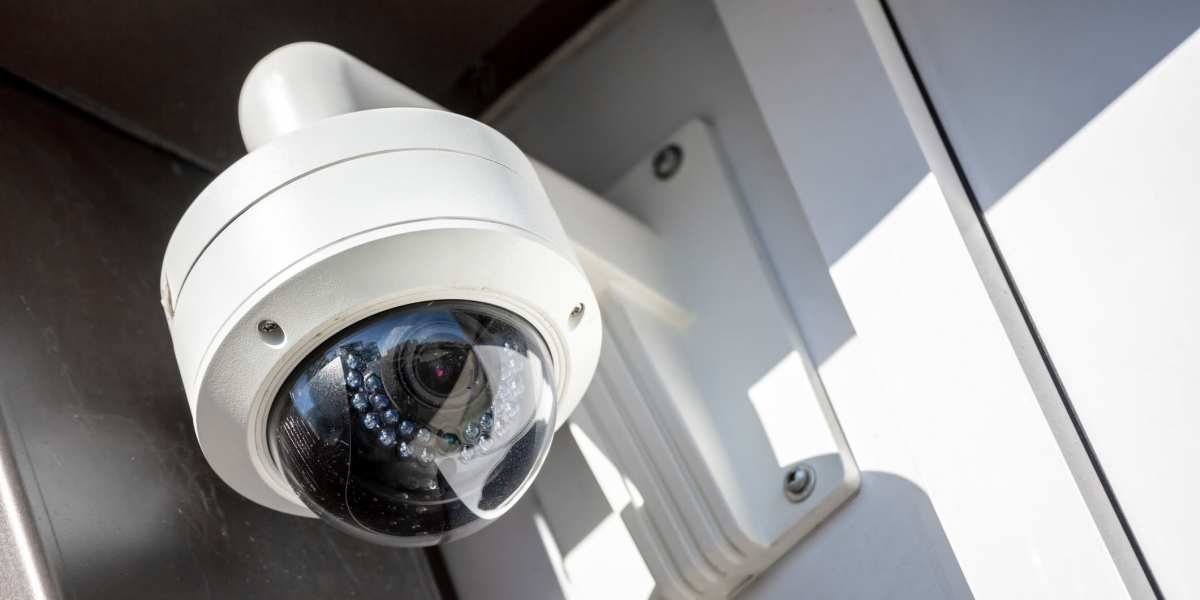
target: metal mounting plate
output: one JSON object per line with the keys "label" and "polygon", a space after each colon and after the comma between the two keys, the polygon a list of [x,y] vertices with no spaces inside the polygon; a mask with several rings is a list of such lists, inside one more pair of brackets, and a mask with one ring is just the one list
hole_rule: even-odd
{"label": "metal mounting plate", "polygon": [[[610,200],[646,223],[657,234],[666,271],[663,294],[678,301],[690,317],[683,323],[623,289],[619,281],[606,282],[599,297],[606,332],[598,374],[574,419],[577,441],[591,472],[571,476],[565,469],[535,486],[552,528],[573,518],[570,507],[560,506],[571,477],[586,478],[594,490],[603,470],[617,470],[626,501],[610,503],[654,579],[656,594],[673,597],[724,597],[766,568],[855,492],[860,478],[770,265],[788,265],[788,257],[767,257],[705,124],[695,120],[682,127],[655,152],[634,166],[606,195]],[[800,501],[781,484],[797,464],[807,465],[816,480]]]}

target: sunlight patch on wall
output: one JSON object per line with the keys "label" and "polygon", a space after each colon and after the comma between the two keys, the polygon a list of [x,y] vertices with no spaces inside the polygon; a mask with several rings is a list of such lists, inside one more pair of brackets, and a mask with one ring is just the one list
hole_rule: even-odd
{"label": "sunlight patch on wall", "polygon": [[789,353],[748,389],[748,396],[762,426],[775,457],[781,467],[825,453],[834,444],[824,419],[805,418],[805,414],[813,414],[802,404],[814,402],[811,379],[799,354],[794,351]]}

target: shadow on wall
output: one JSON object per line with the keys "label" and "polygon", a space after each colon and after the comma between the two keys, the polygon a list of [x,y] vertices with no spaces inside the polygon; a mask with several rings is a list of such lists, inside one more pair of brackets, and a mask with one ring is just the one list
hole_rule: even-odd
{"label": "shadow on wall", "polygon": [[[786,555],[742,596],[747,600],[794,597],[874,600],[882,598],[919,598],[927,600],[957,600],[974,598],[930,500],[922,489],[907,479],[888,473],[868,471],[862,473],[862,483],[858,495],[809,535],[801,546]],[[803,590],[796,589],[796,582],[808,582]]]}
{"label": "shadow on wall", "polygon": [[[974,598],[928,497],[919,487],[904,478],[881,472],[864,472],[860,494],[810,534],[797,549],[787,554],[739,597],[749,600],[792,597],[876,600],[882,598],[920,598],[926,600],[961,600]],[[588,515],[575,514],[571,520],[556,519],[543,511],[534,494],[527,495],[505,518],[472,537],[473,541],[452,543],[444,547],[455,588],[462,598],[524,597],[560,600],[573,596],[567,588],[577,583],[561,579],[556,567],[587,537],[583,524],[596,531],[611,514],[597,488]],[[612,589],[592,582],[584,593],[599,598]],[[523,552],[497,553],[496,548],[521,548]],[[607,584],[627,588],[627,581],[611,581]],[[622,556],[610,555],[612,561],[625,562]],[[488,574],[521,573],[520,577]],[[806,582],[804,590],[795,588],[799,581]]]}
{"label": "shadow on wall", "polygon": [[441,547],[456,595],[464,600],[498,598],[534,598],[544,600],[567,600],[566,592],[556,570],[556,566],[540,533],[544,520],[533,493],[527,493],[504,517],[467,539],[449,543]]}
{"label": "shadow on wall", "polygon": [[990,2],[986,0],[887,0],[965,170],[981,209],[988,210],[1018,183],[1200,27],[1200,3],[1190,0],[1156,0],[1152,2]]}

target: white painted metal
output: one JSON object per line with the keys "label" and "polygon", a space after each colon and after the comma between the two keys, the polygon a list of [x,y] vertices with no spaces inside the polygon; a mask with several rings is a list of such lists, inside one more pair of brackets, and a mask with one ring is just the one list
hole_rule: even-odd
{"label": "white painted metal", "polygon": [[241,90],[238,109],[239,122],[244,142],[249,151],[253,151],[271,140],[329,117],[370,109],[404,107],[440,109],[436,104],[338,48],[315,42],[299,42],[279,48],[260,60],[246,77]]}
{"label": "white painted metal", "polygon": [[1191,544],[1200,534],[1200,485],[1189,474],[1200,451],[1200,405],[1195,400],[1200,392],[1200,285],[1195,274],[1200,268],[1200,171],[1200,117],[1195,110],[1200,103],[1200,6],[1193,2],[1153,1],[1133,5],[1075,6],[1070,3],[958,3],[936,8],[915,1],[890,4],[954,150],[1046,350],[1164,597],[1200,597],[1200,578]]}

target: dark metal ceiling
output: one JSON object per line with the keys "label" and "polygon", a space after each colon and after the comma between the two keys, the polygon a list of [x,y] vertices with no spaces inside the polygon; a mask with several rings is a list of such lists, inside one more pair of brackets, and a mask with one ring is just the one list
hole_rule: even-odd
{"label": "dark metal ceiling", "polygon": [[243,77],[258,59],[276,47],[293,41],[313,40],[336,44],[448,107],[476,115],[609,4],[611,0],[414,0],[335,2],[296,0],[287,3],[244,0],[182,0],[170,2],[109,2],[11,2],[0,8],[0,67],[122,127],[213,170],[230,163],[244,153],[236,122],[236,99]]}

